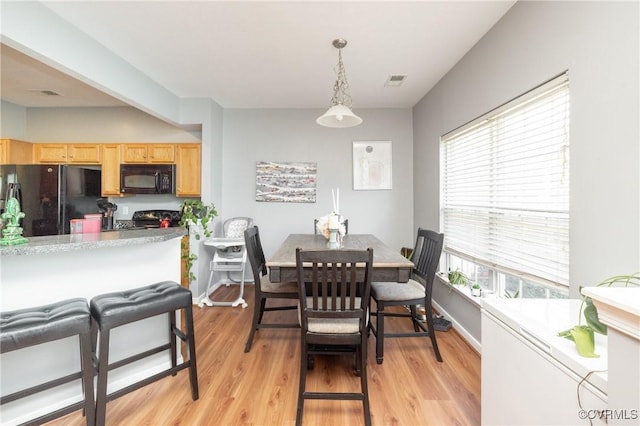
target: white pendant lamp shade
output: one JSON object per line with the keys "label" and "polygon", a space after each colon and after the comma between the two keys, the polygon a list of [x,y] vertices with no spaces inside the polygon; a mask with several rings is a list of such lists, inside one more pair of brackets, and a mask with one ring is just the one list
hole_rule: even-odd
{"label": "white pendant lamp shade", "polygon": [[352,102],[343,61],[342,58],[342,48],[346,47],[347,41],[343,39],[337,39],[332,42],[334,47],[338,49],[338,64],[336,68],[337,78],[334,84],[333,90],[334,90],[330,108],[321,116],[316,121],[317,124],[327,127],[336,128],[344,128],[356,126],[363,122],[362,118],[354,114],[351,109]]}
{"label": "white pendant lamp shade", "polygon": [[362,123],[363,119],[356,115],[346,105],[338,104],[331,107],[321,116],[317,118],[316,123],[325,127],[338,128],[344,128],[356,126]]}

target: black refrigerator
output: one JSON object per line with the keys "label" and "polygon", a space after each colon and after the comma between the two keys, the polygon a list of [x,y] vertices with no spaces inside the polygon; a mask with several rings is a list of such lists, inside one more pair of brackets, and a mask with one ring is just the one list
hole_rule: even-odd
{"label": "black refrigerator", "polygon": [[85,214],[93,214],[100,213],[96,202],[101,195],[101,171],[99,166],[35,165],[1,165],[0,171],[0,210],[3,209],[9,191],[13,191],[20,202],[21,208],[25,215],[21,223],[24,237],[64,234],[70,233],[70,219],[83,219]]}

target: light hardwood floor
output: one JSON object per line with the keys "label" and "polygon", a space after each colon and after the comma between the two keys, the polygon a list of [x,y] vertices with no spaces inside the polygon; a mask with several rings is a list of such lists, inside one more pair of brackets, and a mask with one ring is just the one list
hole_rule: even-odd
{"label": "light hardwood floor", "polygon": [[[248,309],[224,307],[194,307],[200,399],[191,401],[187,371],[183,370],[176,376],[163,379],[108,403],[106,425],[295,425],[299,372],[299,329],[269,329],[257,331],[250,354],[243,352],[250,325],[253,305],[253,287],[249,285],[245,294],[249,305]],[[372,421],[373,425],[480,425],[480,356],[452,329],[447,332],[436,332],[444,363],[436,362],[429,338],[391,339],[385,340],[385,358],[382,366],[375,362],[375,338],[372,334],[369,340],[368,376]],[[353,360],[352,356],[317,356],[314,369],[308,374],[308,389],[335,389],[359,391],[359,380],[352,372]],[[356,401],[309,401],[305,403],[303,424],[308,425],[355,425],[364,423],[361,403]],[[53,425],[84,425],[84,420],[79,411],[49,423]],[[384,323],[388,330],[411,329],[410,321],[393,317]],[[215,295],[216,300],[233,299],[237,294],[237,286],[219,288]],[[295,318],[295,310],[272,314]]]}

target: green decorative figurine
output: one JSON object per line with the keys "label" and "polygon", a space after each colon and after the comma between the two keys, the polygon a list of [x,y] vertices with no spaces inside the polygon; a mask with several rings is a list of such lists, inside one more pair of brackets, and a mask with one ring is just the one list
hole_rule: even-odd
{"label": "green decorative figurine", "polygon": [[23,229],[19,223],[20,219],[24,217],[25,213],[20,210],[20,205],[17,199],[12,197],[7,200],[5,212],[0,216],[5,222],[4,228],[2,231],[3,236],[0,240],[0,246],[6,246],[23,244],[28,242],[27,238],[22,236]]}

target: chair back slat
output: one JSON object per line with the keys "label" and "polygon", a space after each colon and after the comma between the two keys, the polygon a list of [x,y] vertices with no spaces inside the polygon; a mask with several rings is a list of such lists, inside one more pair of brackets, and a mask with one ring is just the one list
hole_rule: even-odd
{"label": "chair back slat", "polygon": [[412,260],[414,263],[413,274],[423,280],[426,288],[431,289],[439,263],[444,241],[444,234],[421,228],[419,228]]}
{"label": "chair back slat", "polygon": [[260,277],[266,275],[267,271],[264,253],[261,245],[259,233],[257,225],[248,228],[244,231],[245,243],[247,254],[252,270],[254,278],[256,281],[256,285],[259,285]]}
{"label": "chair back slat", "polygon": [[[297,248],[296,253],[298,285],[300,293],[301,321],[304,327],[309,318],[358,318],[364,328],[370,291],[373,257],[373,249],[361,250],[304,250]],[[311,273],[305,273],[305,268],[310,268]]]}

